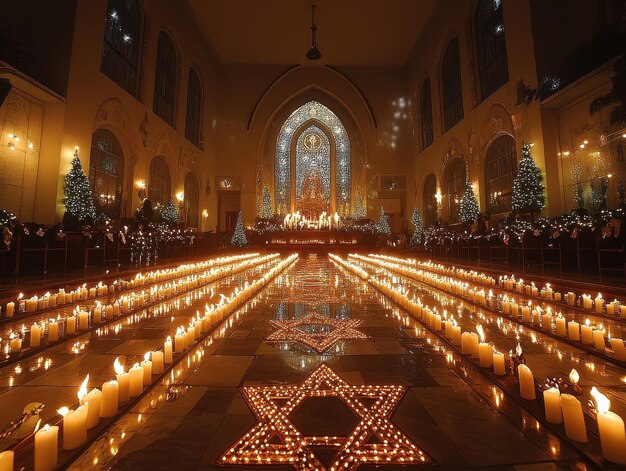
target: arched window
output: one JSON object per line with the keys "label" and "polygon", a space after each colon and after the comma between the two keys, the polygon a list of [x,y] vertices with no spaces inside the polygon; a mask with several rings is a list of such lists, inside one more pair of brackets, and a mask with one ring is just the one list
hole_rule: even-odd
{"label": "arched window", "polygon": [[513,138],[507,135],[496,138],[488,149],[486,155],[484,168],[485,172],[485,185],[488,211],[493,214],[511,210],[511,196],[513,180],[517,172],[517,160],[515,146],[515,142]]}
{"label": "arched window", "polygon": [[441,66],[441,81],[443,105],[444,128],[444,132],[449,130],[464,117],[460,66],[459,45],[458,40],[455,38],[449,43],[444,54]]}
{"label": "arched window", "polygon": [[425,228],[426,227],[430,226],[437,222],[437,204],[436,195],[437,189],[436,178],[434,174],[430,174],[427,178],[424,184],[423,195],[424,221]]}
{"label": "arched window", "polygon": [[170,175],[167,163],[165,161],[162,157],[157,156],[152,159],[150,166],[148,188],[148,196],[154,209],[158,205],[164,207],[171,200],[171,190]]}
{"label": "arched window", "polygon": [[429,146],[433,141],[432,103],[431,100],[431,87],[430,78],[426,77],[422,84],[419,97],[420,117],[421,145],[421,149],[423,150]]}
{"label": "arched window", "polygon": [[481,100],[486,98],[508,81],[508,68],[502,5],[502,0],[479,0],[477,7],[475,20],[476,30],[476,43],[481,94]]}
{"label": "arched window", "polygon": [[97,129],[92,136],[89,170],[89,180],[98,216],[101,212],[111,219],[120,219],[121,213],[121,208],[124,162],[123,154],[119,142],[110,131],[103,129]]}
{"label": "arched window", "polygon": [[459,212],[460,202],[464,194],[466,178],[466,167],[464,159],[456,159],[449,167],[446,173],[445,180],[447,207],[448,205],[448,223],[456,223],[459,219]]}
{"label": "arched window", "polygon": [[202,104],[203,97],[202,94],[202,85],[198,74],[193,68],[189,68],[189,72],[187,102],[186,112],[185,135],[187,139],[197,147],[201,148],[201,126]]}
{"label": "arched window", "polygon": [[196,176],[192,172],[188,172],[185,178],[184,191],[185,219],[188,226],[198,228],[199,200],[199,188]]}
{"label": "arched window", "polygon": [[105,31],[102,49],[101,68],[102,72],[133,96],[137,96],[138,86],[138,58],[140,22],[139,11],[136,0],[108,0],[107,11],[105,21]]}
{"label": "arched window", "polygon": [[173,43],[171,39],[165,32],[160,31],[158,39],[156,69],[153,108],[154,113],[172,126],[174,126],[174,114],[177,83],[177,54]]}

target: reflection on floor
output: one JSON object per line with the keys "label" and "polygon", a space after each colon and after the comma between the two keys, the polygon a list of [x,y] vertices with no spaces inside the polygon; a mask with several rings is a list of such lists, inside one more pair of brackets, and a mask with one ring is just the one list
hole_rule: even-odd
{"label": "reflection on floor", "polygon": [[[161,385],[137,407],[121,419],[73,465],[73,469],[87,469],[95,463],[115,469],[257,469],[258,464],[267,469],[379,469],[415,469],[415,463],[442,468],[545,469],[594,467],[578,449],[545,428],[531,413],[404,312],[393,306],[369,285],[321,256],[306,256],[267,287],[251,309],[244,310],[203,349],[201,361],[176,378],[175,385],[182,392],[169,402],[156,400],[168,390]],[[359,321],[357,331],[366,338],[335,339],[332,348],[318,350],[298,341],[268,341],[282,322],[303,320],[298,331],[325,339],[337,329],[332,323]],[[531,342],[522,331],[520,338],[529,362],[544,366],[546,374],[568,371],[575,354],[558,361],[542,351],[542,339]],[[414,286],[426,304],[451,308],[453,300],[423,284]],[[610,383],[620,375],[600,361],[595,363],[595,372],[586,376],[599,384]],[[476,314],[465,306],[457,317],[468,323]],[[507,342],[515,342],[515,336],[500,333]],[[328,317],[327,324],[319,322],[319,316]]]}

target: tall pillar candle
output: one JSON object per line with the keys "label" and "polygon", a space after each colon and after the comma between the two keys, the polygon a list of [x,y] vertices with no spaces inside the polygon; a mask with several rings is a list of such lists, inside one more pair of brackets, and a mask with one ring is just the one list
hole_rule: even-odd
{"label": "tall pillar candle", "polygon": [[69,410],[65,407],[65,413],[59,412],[63,416],[63,449],[68,450],[74,449],[80,447],[86,442],[87,432],[87,419],[89,406],[86,404],[80,406],[75,410]]}
{"label": "tall pillar candle", "polygon": [[52,471],[57,467],[58,441],[58,437],[59,427],[47,424],[36,432],[34,438],[34,471]]}
{"label": "tall pillar candle", "polygon": [[591,345],[593,342],[593,330],[591,326],[589,324],[589,320],[587,319],[585,323],[586,324],[581,325],[581,339],[583,344],[586,345]]}
{"label": "tall pillar candle", "polygon": [[597,329],[593,331],[593,339],[594,347],[600,351],[604,351],[606,347],[604,336],[604,332],[599,329]]}
{"label": "tall pillar candle", "polygon": [[561,394],[561,406],[566,434],[569,439],[579,442],[587,442],[587,434],[582,407],[580,401],[572,395],[566,394]]}
{"label": "tall pillar candle", "polygon": [[100,417],[107,418],[115,416],[118,410],[119,400],[119,383],[115,379],[102,384],[102,396],[100,406]]}
{"label": "tall pillar candle", "polygon": [[611,346],[613,350],[615,358],[621,361],[626,361],[626,347],[624,343],[623,339],[611,338],[610,340]]}
{"label": "tall pillar candle", "polygon": [[66,318],[65,323],[65,334],[68,335],[72,335],[76,333],[76,318],[75,316],[71,316]]}
{"label": "tall pillar candle", "polygon": [[135,397],[140,395],[143,390],[144,370],[139,364],[135,364],[129,371],[130,378],[130,382],[129,391],[130,397]]}
{"label": "tall pillar candle", "polygon": [[152,352],[151,358],[152,364],[152,374],[157,375],[162,373],[164,369],[164,352],[159,350]]}
{"label": "tall pillar candle", "polygon": [[169,335],[164,344],[164,360],[165,364],[171,364],[173,361],[172,345],[172,341]]}
{"label": "tall pillar candle", "polygon": [[579,341],[580,339],[580,330],[579,328],[580,324],[573,320],[568,322],[568,336],[570,340]]}
{"label": "tall pillar candle", "polygon": [[543,395],[546,419],[549,423],[553,423],[557,424],[563,421],[562,415],[560,393],[559,389],[553,387],[543,391]]}
{"label": "tall pillar candle", "polygon": [[152,378],[152,361],[150,360],[151,352],[147,352],[144,356],[144,361],[140,363],[143,370],[143,385],[147,385],[151,384]]}
{"label": "tall pillar candle", "polygon": [[10,450],[5,450],[7,451],[0,452],[0,471],[14,471],[14,451]]}
{"label": "tall pillar candle", "polygon": [[626,465],[626,436],[624,422],[620,416],[610,411],[598,411],[597,418],[603,456],[608,460],[614,463]]}
{"label": "tall pillar candle", "polygon": [[30,341],[29,345],[31,348],[35,348],[40,346],[41,342],[41,333],[42,329],[39,325],[35,323],[36,324],[32,324],[30,331]]}
{"label": "tall pillar candle", "polygon": [[80,399],[80,404],[83,405],[89,404],[87,416],[87,428],[89,429],[95,427],[99,422],[102,395],[101,391],[96,388],[94,388],[86,394]]}
{"label": "tall pillar candle", "polygon": [[55,320],[57,319],[51,319],[48,324],[48,342],[54,342],[58,341],[59,337],[59,323]]}
{"label": "tall pillar candle", "polygon": [[566,335],[566,319],[563,317],[557,317],[556,320],[556,333],[557,335],[565,337]]}
{"label": "tall pillar candle", "polygon": [[500,376],[504,376],[506,374],[504,353],[495,351],[493,353],[493,369],[495,374]]}
{"label": "tall pillar candle", "polygon": [[493,363],[493,350],[490,344],[484,342],[480,342],[479,347],[479,363],[480,367],[484,368],[488,368],[492,367]]}
{"label": "tall pillar candle", "polygon": [[535,400],[536,396],[534,378],[532,371],[524,364],[520,364],[518,367],[518,374],[519,380],[520,394],[524,399],[531,400]]}
{"label": "tall pillar candle", "polygon": [[79,316],[78,326],[79,330],[87,330],[89,327],[89,317],[87,312],[85,311],[80,311],[79,314],[78,318]]}

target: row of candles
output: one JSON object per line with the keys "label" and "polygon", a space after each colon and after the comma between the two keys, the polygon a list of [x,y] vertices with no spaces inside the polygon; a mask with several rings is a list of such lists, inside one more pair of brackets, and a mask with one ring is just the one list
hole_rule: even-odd
{"label": "row of candles", "polygon": [[[145,353],[142,363],[136,363],[127,371],[117,357],[114,362],[115,379],[103,383],[101,389],[94,388],[88,391],[89,375],[87,375],[78,391],[78,406],[75,410],[64,406],[57,411],[62,418],[63,436],[63,450],[72,450],[80,447],[86,443],[88,430],[97,426],[102,418],[112,418],[118,414],[119,405],[141,395],[146,387],[151,385],[153,376],[163,374],[166,365],[174,363],[174,354],[183,354],[202,338],[207,332],[240,306],[258,293],[264,286],[298,258],[298,254],[293,254],[274,265],[260,277],[252,282],[246,281],[241,289],[237,286],[230,296],[221,295],[219,303],[211,307],[207,306],[202,318],[198,311],[186,329],[179,325],[173,339],[169,336],[163,341],[163,349]],[[53,471],[58,465],[59,425],[46,424],[40,429],[34,432],[34,471]],[[0,471],[13,471],[14,453],[11,449],[0,453]]]}
{"label": "row of candles", "polygon": [[[138,288],[153,283],[176,279],[209,269],[251,258],[258,257],[259,253],[248,253],[217,258],[192,264],[184,264],[174,268],[154,270],[144,274],[138,273],[129,280],[116,280],[108,286],[101,281],[89,288],[86,283],[73,290],[67,291],[63,288],[58,289],[57,293],[47,292],[41,295],[34,295],[29,298],[25,299],[23,293],[19,294],[16,301],[11,301],[6,304],[4,316],[10,318],[17,312],[33,313],[48,309],[53,309],[59,306],[88,300],[109,295],[120,291]],[[0,305],[0,315],[2,310]]]}
{"label": "row of candles", "polygon": [[283,228],[287,230],[316,229],[328,229],[330,230],[339,228],[341,220],[339,215],[336,211],[334,214],[328,214],[324,211],[318,216],[317,220],[313,219],[308,219],[305,215],[301,215],[299,211],[288,213],[283,220]]}
{"label": "row of candles", "polygon": [[[497,306],[496,299],[491,290],[487,292],[470,287],[469,283],[457,280],[449,276],[438,275],[422,269],[418,270],[402,263],[402,259],[388,260],[392,257],[369,256],[351,255],[351,257],[366,261],[413,279],[433,285],[440,289],[465,298],[471,301],[491,308],[519,322],[525,323],[542,330],[584,345],[593,345],[598,351],[606,353],[605,329],[602,324],[594,325],[587,318],[585,323],[580,323],[573,319],[568,321],[560,312],[555,315],[550,306],[544,310],[541,306],[533,306],[532,300],[525,304],[519,304],[514,299],[505,295],[501,300],[500,307]],[[619,361],[626,361],[626,345],[623,338],[608,336],[614,358]]]}
{"label": "row of candles", "polygon": [[498,286],[509,291],[540,298],[547,301],[563,302],[570,306],[579,306],[586,310],[593,311],[598,314],[616,315],[626,318],[626,305],[616,299],[607,303],[600,292],[595,298],[588,294],[579,295],[571,291],[563,293],[554,290],[552,286],[548,281],[542,288],[537,287],[534,282],[525,283],[523,279],[518,279],[514,276],[501,276],[497,279],[482,272],[446,266],[429,261],[425,262],[414,259],[402,259],[390,256],[370,253],[370,257],[420,268],[429,271],[452,276],[489,286]]}
{"label": "row of candles", "polygon": [[[97,300],[94,309],[76,306],[71,315],[61,319],[60,313],[56,318],[34,323],[30,326],[29,344],[30,349],[39,347],[47,329],[47,342],[58,342],[62,332],[64,336],[74,335],[79,331],[86,331],[92,326],[122,314],[127,314],[146,305],[148,302],[161,301],[204,284],[210,283],[221,277],[236,273],[256,265],[262,264],[279,257],[277,253],[252,258],[235,256],[229,266],[221,264],[196,275],[187,274],[181,279],[154,284],[147,293],[143,290],[139,292],[121,296],[110,304],[103,306]],[[26,327],[22,326],[22,333],[10,332],[5,349],[7,354],[21,353],[23,346],[23,334],[25,338]]]}
{"label": "row of candles", "polygon": [[[480,368],[492,368],[494,373],[499,376],[505,376],[507,372],[504,353],[500,352],[491,344],[486,342],[484,330],[479,323],[476,327],[477,332],[463,332],[454,320],[443,320],[441,315],[422,305],[421,301],[408,298],[408,288],[393,284],[389,279],[383,280],[370,276],[369,281],[373,286],[394,302],[420,320],[439,335],[443,332],[443,336],[454,345],[461,348],[461,354],[477,359]],[[573,394],[561,393],[558,387],[554,386],[542,390],[546,421],[555,424],[564,423],[566,436],[573,441],[584,442],[588,440],[582,404]],[[607,460],[620,464],[626,464],[626,432],[623,419],[618,415],[610,411],[610,400],[594,387],[591,392],[595,408],[603,455]],[[512,373],[517,373],[520,397],[527,400],[537,400],[535,377],[530,368],[520,360],[522,356],[521,348],[518,343],[516,355],[517,367],[513,361]],[[355,269],[363,269],[357,265],[347,262],[343,266],[358,274]],[[577,385],[579,376],[574,369],[570,377],[570,383]],[[355,256],[363,261],[372,262],[365,257]]]}

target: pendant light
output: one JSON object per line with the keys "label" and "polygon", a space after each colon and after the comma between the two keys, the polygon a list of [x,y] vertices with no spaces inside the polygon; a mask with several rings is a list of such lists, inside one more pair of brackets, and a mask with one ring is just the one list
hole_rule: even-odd
{"label": "pendant light", "polygon": [[312,5],[312,23],[311,27],[312,35],[312,42],[311,47],[308,51],[306,55],[307,59],[314,61],[320,59],[322,55],[317,46],[316,38],[317,39],[316,33],[315,14],[316,5]]}

